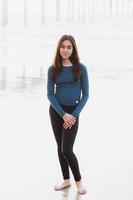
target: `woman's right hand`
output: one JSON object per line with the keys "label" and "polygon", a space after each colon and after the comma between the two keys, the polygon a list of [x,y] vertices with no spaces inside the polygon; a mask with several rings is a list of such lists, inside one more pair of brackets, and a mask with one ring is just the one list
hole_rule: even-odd
{"label": "woman's right hand", "polygon": [[71,126],[75,123],[76,119],[73,115],[72,115],[68,113],[65,113],[63,117],[63,120],[66,122],[64,123]]}

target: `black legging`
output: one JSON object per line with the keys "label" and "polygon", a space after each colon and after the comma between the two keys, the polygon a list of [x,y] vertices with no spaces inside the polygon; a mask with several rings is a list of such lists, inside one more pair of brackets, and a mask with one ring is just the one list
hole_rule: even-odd
{"label": "black legging", "polygon": [[[52,106],[50,105],[49,109],[50,119],[54,135],[57,143],[58,155],[62,172],[63,176],[64,179],[68,179],[70,178],[69,169],[69,165],[71,169],[75,180],[76,181],[80,181],[81,177],[79,167],[78,161],[73,151],[73,147],[76,136],[78,129],[79,117],[77,117],[75,124],[70,128],[72,129],[66,128],[68,129],[64,129],[63,125],[64,121]],[[71,106],[61,105],[64,110],[68,113],[71,114],[73,111],[75,107],[76,106]]]}

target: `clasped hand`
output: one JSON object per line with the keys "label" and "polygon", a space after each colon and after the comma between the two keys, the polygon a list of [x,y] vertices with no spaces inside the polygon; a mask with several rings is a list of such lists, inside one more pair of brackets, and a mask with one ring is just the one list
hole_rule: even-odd
{"label": "clasped hand", "polygon": [[63,126],[65,129],[69,128],[69,129],[73,126],[71,125],[75,125],[74,124],[76,120],[76,119],[73,115],[66,113],[65,113],[63,117],[64,122]]}

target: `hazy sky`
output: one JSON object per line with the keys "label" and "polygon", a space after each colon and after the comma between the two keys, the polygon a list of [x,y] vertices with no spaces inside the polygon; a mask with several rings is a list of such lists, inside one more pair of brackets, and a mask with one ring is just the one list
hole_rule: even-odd
{"label": "hazy sky", "polygon": [[[104,18],[104,16],[108,16],[111,12],[114,16],[119,15],[121,16],[126,15],[127,12],[131,15],[133,16],[133,1],[123,0],[119,1],[113,0],[112,1],[108,0],[73,0],[74,5],[73,8],[73,12],[74,18],[76,21],[79,17],[79,12],[80,10],[80,15],[84,14],[87,20],[88,15],[94,15],[92,16],[97,15]],[[23,22],[24,18],[24,4],[25,0],[8,0],[8,18],[11,23],[15,23],[16,21]],[[41,0],[27,0],[27,19],[29,23],[33,21],[35,22],[39,22],[41,18],[42,6],[41,2],[43,1]],[[45,17],[46,21],[53,20],[55,20],[56,2],[56,0],[44,0],[45,4]],[[68,2],[73,2],[70,0],[60,0],[60,12],[62,20],[66,20],[68,16]],[[2,10],[2,0],[0,0],[0,10]],[[71,12],[71,7],[70,5],[69,11]],[[1,16],[1,12],[0,12],[0,18]],[[112,4],[109,3],[112,2]]]}
{"label": "hazy sky", "polygon": [[[17,21],[23,21],[24,11],[24,0],[11,0],[9,1],[8,2],[8,18],[9,20],[14,22]],[[28,21],[32,21],[33,19],[35,22],[35,17],[37,22],[38,21],[41,19],[42,3],[41,5],[42,0],[27,0],[27,15]],[[45,12],[45,16],[46,20],[54,20],[55,18],[56,4],[56,0],[45,0],[45,4],[44,6]],[[68,1],[70,0],[62,0],[64,1],[60,1],[60,7],[62,19],[65,18],[63,19],[67,18],[68,10]],[[78,11],[80,5],[79,4],[79,0],[74,0],[74,13]],[[2,0],[0,0],[0,11],[2,8]],[[87,0],[82,0],[85,1],[87,2]]]}

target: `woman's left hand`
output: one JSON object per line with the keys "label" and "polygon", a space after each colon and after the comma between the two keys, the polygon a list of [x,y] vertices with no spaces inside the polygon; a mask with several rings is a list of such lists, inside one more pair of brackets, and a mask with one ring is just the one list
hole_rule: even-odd
{"label": "woman's left hand", "polygon": [[75,123],[74,121],[72,125],[71,125],[65,122],[64,122],[63,126],[66,130],[67,128],[71,129],[71,128]]}

